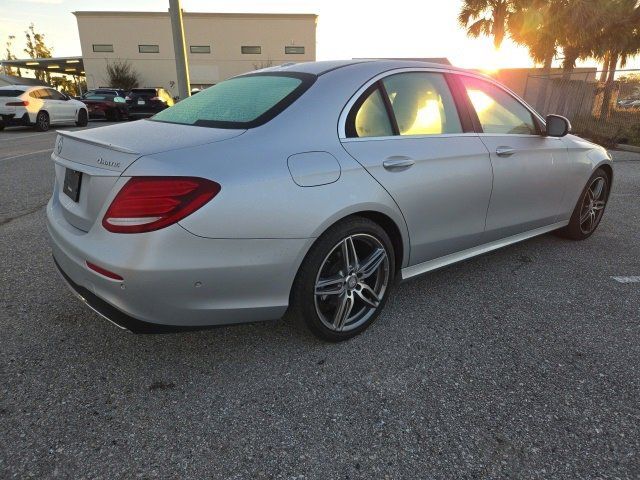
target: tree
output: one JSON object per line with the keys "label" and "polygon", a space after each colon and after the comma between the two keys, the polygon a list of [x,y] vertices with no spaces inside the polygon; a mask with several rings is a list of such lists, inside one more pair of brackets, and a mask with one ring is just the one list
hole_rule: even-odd
{"label": "tree", "polygon": [[[52,48],[47,46],[45,42],[45,35],[35,31],[35,27],[32,22],[29,27],[25,32],[26,40],[26,47],[24,51],[28,56],[30,58],[52,58]],[[43,71],[35,70],[35,77],[40,80],[50,83],[51,78],[49,72]]]}
{"label": "tree", "polygon": [[139,86],[140,81],[138,73],[137,73],[129,62],[125,60],[118,60],[111,63],[107,64],[106,71],[107,69],[107,79],[110,87],[115,88],[119,88],[128,91]]}
{"label": "tree", "polygon": [[[6,54],[5,56],[6,60],[15,60],[18,58],[13,53],[12,44],[15,39],[15,35],[9,35],[6,44]],[[16,75],[20,76],[22,71],[18,68],[16,73],[12,67],[4,65],[4,73],[7,75]]]}
{"label": "tree", "polygon": [[493,37],[493,42],[496,49],[500,48],[507,33],[509,19],[514,9],[514,0],[464,0],[462,8],[458,16],[458,21],[461,27],[466,29],[469,36],[476,38],[482,35],[486,36]]}

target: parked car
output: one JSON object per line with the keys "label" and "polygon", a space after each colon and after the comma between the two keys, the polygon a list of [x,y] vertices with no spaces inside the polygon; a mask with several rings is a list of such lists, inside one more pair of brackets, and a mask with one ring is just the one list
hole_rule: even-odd
{"label": "parked car", "polygon": [[95,89],[89,90],[82,95],[83,99],[91,95],[109,95],[116,96],[124,98],[126,97],[128,92],[122,89],[102,88]]}
{"label": "parked car", "polygon": [[611,157],[604,148],[570,134],[569,120],[553,115],[543,118],[515,94],[486,76],[448,66],[410,61],[309,62],[242,75],[217,84],[144,121],[77,132],[61,132],[52,156],[56,174],[54,191],[46,212],[56,265],[72,289],[92,308],[116,323],[138,332],[173,326],[199,327],[278,318],[286,312],[304,320],[314,333],[329,340],[344,340],[368,328],[383,308],[395,283],[553,230],[574,241],[590,238],[602,219],[613,180]]}
{"label": "parked car", "polygon": [[137,88],[131,90],[126,98],[129,109],[129,115],[133,118],[138,118],[149,117],[165,109],[174,105],[174,101],[171,95],[163,88]]}
{"label": "parked car", "polygon": [[79,126],[86,126],[89,118],[86,106],[82,102],[72,99],[50,87],[13,85],[0,87],[0,131],[6,127],[19,125],[32,126],[39,131],[48,131],[51,125],[75,124]]}
{"label": "parked car", "polygon": [[90,119],[105,119],[109,121],[119,121],[128,118],[128,106],[124,97],[105,94],[92,94],[85,97],[83,101],[88,109]]}

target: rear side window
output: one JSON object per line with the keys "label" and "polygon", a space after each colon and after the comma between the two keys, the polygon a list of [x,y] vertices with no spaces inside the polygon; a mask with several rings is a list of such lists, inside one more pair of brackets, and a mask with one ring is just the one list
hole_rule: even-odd
{"label": "rear side window", "polygon": [[393,135],[393,128],[388,115],[381,92],[377,87],[370,93],[366,97],[357,110],[350,123],[352,122],[349,136],[358,137],[374,137],[389,136]]}
{"label": "rear side window", "polygon": [[386,91],[394,113],[400,135],[418,135],[455,134],[463,132],[453,97],[442,74],[434,73],[411,72],[386,77],[383,82]]}
{"label": "rear side window", "polygon": [[251,128],[265,123],[285,109],[309,88],[315,79],[314,75],[298,73],[266,73],[236,77],[217,84],[198,93],[155,115],[152,120],[174,123],[221,128]]}
{"label": "rear side window", "polygon": [[21,90],[0,90],[0,97],[17,97],[23,94],[25,92]]}
{"label": "rear side window", "polygon": [[515,98],[505,91],[486,81],[472,77],[460,76],[461,80],[466,90],[472,105],[476,112],[484,133],[499,134],[516,134],[537,135],[538,131],[531,112]]}

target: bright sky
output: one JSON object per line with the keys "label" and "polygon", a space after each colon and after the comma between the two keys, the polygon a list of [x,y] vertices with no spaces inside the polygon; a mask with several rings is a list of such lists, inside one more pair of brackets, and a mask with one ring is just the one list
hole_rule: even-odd
{"label": "bright sky", "polygon": [[[490,38],[469,39],[463,30],[458,27],[456,19],[462,0],[399,0],[378,4],[372,0],[182,0],[184,11],[201,12],[314,13],[319,15],[317,30],[317,60],[346,59],[357,57],[448,57],[454,65],[467,68],[530,67],[531,63],[526,50],[506,40],[500,52],[495,52]],[[4,45],[9,35],[16,35],[14,51],[18,58],[24,58],[24,31],[32,21],[38,31],[45,33],[48,44],[54,46],[54,56],[81,55],[75,18],[70,12],[80,10],[124,10],[167,11],[169,0],[0,0],[0,57],[4,57]],[[628,67],[640,68],[640,59],[636,59]]]}

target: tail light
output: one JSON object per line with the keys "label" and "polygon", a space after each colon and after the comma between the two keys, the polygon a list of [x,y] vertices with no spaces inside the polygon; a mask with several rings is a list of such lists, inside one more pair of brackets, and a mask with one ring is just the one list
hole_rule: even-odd
{"label": "tail light", "polygon": [[4,105],[8,106],[28,106],[29,104],[29,102],[25,100],[17,102],[9,102]]}
{"label": "tail light", "polygon": [[127,95],[125,98],[125,101],[129,101],[132,100],[130,96]]}
{"label": "tail light", "polygon": [[157,97],[153,97],[149,99],[152,101],[160,101],[161,99],[162,98],[155,96]]}
{"label": "tail light", "polygon": [[206,179],[193,177],[132,177],[118,193],[109,207],[102,221],[103,227],[110,232],[119,233],[140,233],[158,230],[173,224],[184,218],[203,206],[219,193],[221,186],[217,183]]}

